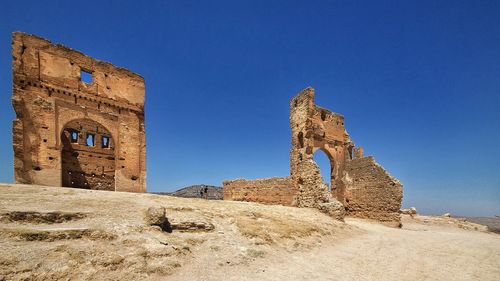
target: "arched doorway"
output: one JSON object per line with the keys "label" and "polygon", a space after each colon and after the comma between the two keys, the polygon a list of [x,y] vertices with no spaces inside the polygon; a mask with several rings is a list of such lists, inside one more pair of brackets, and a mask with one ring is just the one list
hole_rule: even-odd
{"label": "arched doorway", "polygon": [[321,175],[325,184],[328,185],[328,191],[332,193],[332,188],[334,188],[335,183],[333,179],[333,166],[334,168],[333,162],[325,151],[321,149],[317,149],[314,153],[313,158],[317,165],[319,166]]}
{"label": "arched doorway", "polygon": [[62,149],[61,153],[62,179],[62,186],[88,189],[107,190],[115,190],[115,147],[114,140],[110,132],[102,125],[90,119],[79,119],[70,122],[65,125],[61,135]]}

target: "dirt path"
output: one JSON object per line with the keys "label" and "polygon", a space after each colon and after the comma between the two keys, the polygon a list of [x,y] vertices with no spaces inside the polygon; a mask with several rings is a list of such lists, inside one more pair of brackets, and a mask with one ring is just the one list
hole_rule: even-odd
{"label": "dirt path", "polygon": [[[486,227],[455,218],[417,216],[413,218],[403,215],[403,229],[390,228],[375,222],[347,218],[346,223],[336,221],[315,209],[265,205],[245,202],[213,201],[144,194],[82,190],[36,186],[0,184],[0,280],[235,280],[421,280],[500,280],[500,235],[486,232]],[[144,214],[149,207],[164,207],[171,224],[203,227],[166,232],[145,223]]]}
{"label": "dirt path", "polygon": [[319,245],[311,250],[302,252],[272,252],[252,263],[233,266],[219,267],[210,264],[210,258],[199,259],[186,266],[168,280],[366,280],[500,280],[500,235],[491,233],[460,229],[456,225],[436,224],[428,224],[411,220],[406,220],[403,229],[396,229],[363,220],[348,219],[347,223],[360,229],[364,232],[331,245]]}

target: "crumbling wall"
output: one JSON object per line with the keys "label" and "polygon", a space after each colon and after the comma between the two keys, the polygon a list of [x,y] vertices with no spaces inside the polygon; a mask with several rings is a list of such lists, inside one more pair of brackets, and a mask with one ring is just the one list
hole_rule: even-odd
{"label": "crumbling wall", "polygon": [[367,157],[357,158],[347,162],[344,178],[345,186],[345,200],[344,204],[348,215],[356,217],[374,219],[396,226],[400,226],[400,211],[403,192],[402,185],[398,180],[393,177],[376,162],[372,156]]}
{"label": "crumbling wall", "polygon": [[294,205],[294,199],[297,192],[292,183],[289,177],[275,177],[271,178],[252,180],[239,179],[233,180],[227,180],[223,182],[223,188],[224,200],[243,201],[259,202],[269,204],[279,204],[289,206]]}
{"label": "crumbling wall", "polygon": [[[274,188],[277,184],[268,179],[249,181],[244,180],[228,181],[224,182],[224,200],[239,200],[283,204],[275,190],[279,190],[279,194],[286,194],[285,201],[294,206],[317,208],[333,217],[342,220],[346,211],[348,215],[379,220],[396,226],[400,225],[399,211],[402,197],[402,184],[388,174],[380,165],[376,164],[372,157],[363,157],[363,148],[355,147],[345,129],[343,116],[315,105],[314,100],[314,89],[308,87],[290,101],[290,124],[292,132],[292,148],[290,152],[290,176],[287,180],[287,184],[283,184],[278,188]],[[318,166],[313,159],[314,153],[320,149],[329,157],[331,176],[330,180],[331,192],[323,180]]]}
{"label": "crumbling wall", "polygon": [[[315,206],[317,202],[327,202],[334,198],[343,203],[343,195],[344,185],[341,179],[343,170],[353,145],[344,127],[344,118],[342,115],[329,111],[314,104],[314,89],[309,87],[304,90],[291,100],[290,107],[290,124],[292,132],[292,148],[290,153],[291,177],[298,188],[299,192],[297,201],[299,206],[307,207],[311,207]],[[324,184],[318,168],[313,159],[314,154],[317,149],[323,150],[330,160],[331,176],[331,193],[325,190]]]}
{"label": "crumbling wall", "polygon": [[[36,36],[15,32],[12,39],[13,70],[13,92],[12,101],[16,116],[13,126],[14,170],[16,182],[43,185],[85,187],[80,185],[80,180],[68,180],[68,175],[78,173],[87,183],[87,188],[116,190],[142,192],[146,192],[146,158],[144,118],[144,78],[125,69],[116,67],[109,63],[96,60],[79,52]],[[68,129],[77,130],[78,141],[71,145],[75,153],[68,154],[64,149],[63,139],[68,137]],[[96,124],[94,129],[72,127],[75,121]],[[86,134],[93,132],[96,138],[90,146],[86,142]],[[106,133],[111,145],[107,147],[102,146],[102,133]],[[87,82],[81,77],[87,73],[91,78]],[[113,187],[107,187],[113,182]]]}
{"label": "crumbling wall", "polygon": [[353,150],[353,155],[352,159],[362,158],[364,155],[364,149],[361,147],[355,147]]}

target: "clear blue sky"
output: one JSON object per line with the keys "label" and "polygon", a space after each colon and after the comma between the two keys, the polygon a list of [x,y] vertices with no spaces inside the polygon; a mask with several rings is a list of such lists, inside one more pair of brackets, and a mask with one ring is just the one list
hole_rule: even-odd
{"label": "clear blue sky", "polygon": [[15,117],[10,101],[12,86],[10,44],[13,30],[33,33],[139,73],[146,78],[146,103],[148,191],[170,191],[187,185],[202,183],[220,185],[224,179],[284,176],[289,174],[290,131],[288,103],[291,97],[307,86],[315,87],[317,104],[345,115],[347,129],[355,142],[404,183],[404,206],[415,206],[423,213],[451,213],[461,215],[500,215],[500,1],[185,1],[133,1],[1,1],[0,6],[0,111],[0,182],[12,182],[11,120]]}

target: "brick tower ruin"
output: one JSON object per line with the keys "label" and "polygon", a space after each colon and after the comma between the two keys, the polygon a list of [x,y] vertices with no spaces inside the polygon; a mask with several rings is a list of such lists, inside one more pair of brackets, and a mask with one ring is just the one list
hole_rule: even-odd
{"label": "brick tower ruin", "polygon": [[[314,105],[314,88],[307,88],[291,99],[290,106],[290,124],[292,132],[292,148],[290,154],[290,176],[253,180],[238,179],[224,182],[224,200],[251,201],[272,204],[278,204],[301,207],[314,207],[336,218],[341,218],[345,215],[364,218],[375,219],[393,226],[400,226],[400,210],[402,198],[402,184],[396,179],[391,176],[376,162],[372,156],[364,157],[362,147],[355,147],[344,126],[344,116]],[[319,150],[323,151],[329,159],[331,172],[331,179],[329,184],[324,183],[319,167],[313,158],[314,153]]]}
{"label": "brick tower ruin", "polygon": [[13,125],[14,171],[16,183],[21,183],[103,190],[142,192],[146,192],[146,146],[144,120],[144,105],[145,87],[144,80],[141,76],[130,71],[89,57],[77,51],[33,35],[15,32],[12,39],[13,71],[13,92],[12,101],[16,116]]}

